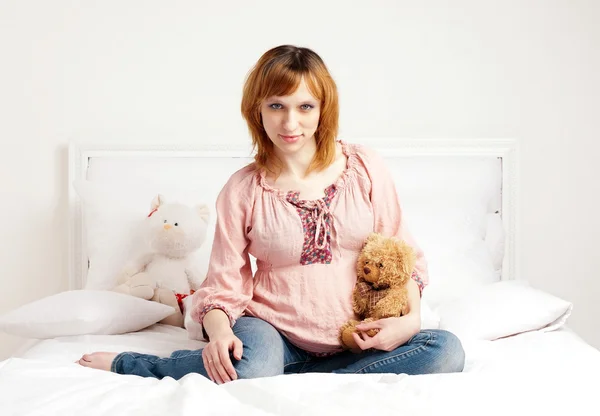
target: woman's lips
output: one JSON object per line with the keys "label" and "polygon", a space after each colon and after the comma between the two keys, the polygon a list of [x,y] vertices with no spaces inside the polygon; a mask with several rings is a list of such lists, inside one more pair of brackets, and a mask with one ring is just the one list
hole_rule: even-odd
{"label": "woman's lips", "polygon": [[301,136],[302,135],[282,135],[280,134],[281,139],[287,143],[293,143],[297,141]]}

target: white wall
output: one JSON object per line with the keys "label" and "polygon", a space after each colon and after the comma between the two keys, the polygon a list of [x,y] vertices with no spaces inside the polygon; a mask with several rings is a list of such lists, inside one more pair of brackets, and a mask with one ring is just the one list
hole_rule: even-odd
{"label": "white wall", "polygon": [[[521,141],[521,273],[535,285],[576,303],[569,325],[596,347],[600,347],[600,334],[597,327],[600,259],[597,240],[600,233],[598,216],[600,165],[596,160],[598,152],[598,100],[600,96],[599,3],[594,1],[429,1],[427,7],[416,1],[327,2],[233,1],[129,1],[3,0],[0,5],[0,216],[3,225],[0,240],[0,313],[67,288],[66,147],[69,139],[119,138],[126,141],[202,140],[247,143],[247,132],[239,113],[240,92],[245,73],[264,50],[284,42],[311,47],[324,57],[341,88],[341,134],[349,140],[366,137],[460,138],[515,137]],[[23,341],[0,334],[0,360],[12,352]]]}

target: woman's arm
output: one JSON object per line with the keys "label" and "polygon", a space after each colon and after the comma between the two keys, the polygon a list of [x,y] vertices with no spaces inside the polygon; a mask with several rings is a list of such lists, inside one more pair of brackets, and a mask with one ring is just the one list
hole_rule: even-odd
{"label": "woman's arm", "polygon": [[[404,344],[420,331],[421,325],[420,303],[421,301],[419,285],[411,278],[408,283],[408,313],[400,317],[385,318],[364,324],[360,324],[356,326],[358,331],[363,331],[360,337],[356,332],[354,335],[355,342],[363,350],[371,348],[387,351],[391,351]],[[379,329],[379,331],[374,337],[369,337],[365,332],[371,329]]]}
{"label": "woman's arm", "polygon": [[[207,274],[199,289],[193,294],[193,298],[191,315],[194,320],[202,325],[206,338],[210,341],[210,332],[204,322],[209,313],[213,316],[219,316],[218,320],[207,322],[212,329],[221,328],[226,317],[229,328],[233,327],[237,318],[243,314],[253,294],[253,284],[251,264],[248,251],[249,243],[247,231],[251,226],[251,216],[254,194],[254,188],[251,182],[252,175],[245,170],[241,170],[232,176],[218,195],[216,203],[216,224],[213,243],[209,261]],[[223,314],[217,315],[210,312],[220,310]]]}
{"label": "woman's arm", "polygon": [[220,384],[238,378],[229,354],[232,352],[235,359],[240,360],[243,353],[243,343],[234,334],[232,328],[237,318],[242,315],[253,294],[253,283],[251,266],[248,251],[249,242],[247,232],[251,225],[251,216],[253,196],[253,188],[249,182],[249,173],[243,170],[233,175],[219,194],[216,204],[217,218],[213,244],[206,278],[199,289],[193,294],[192,318],[202,326],[204,337],[209,341],[202,353],[202,361],[210,379]]}
{"label": "woman's arm", "polygon": [[405,340],[398,345],[400,345],[418,333],[421,329],[421,291],[416,281],[410,278],[407,285],[408,293],[408,313],[402,317],[407,319],[400,319],[396,320],[398,325],[405,326],[405,330],[399,329],[401,340],[405,338]]}
{"label": "woman's arm", "polygon": [[209,339],[214,339],[219,337],[219,335],[233,333],[228,316],[220,309],[214,309],[206,313],[203,321],[203,325]]}

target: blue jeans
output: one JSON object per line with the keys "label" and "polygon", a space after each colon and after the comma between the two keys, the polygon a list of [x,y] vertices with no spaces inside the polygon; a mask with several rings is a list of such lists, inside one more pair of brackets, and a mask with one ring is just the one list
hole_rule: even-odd
{"label": "blue jeans", "polygon": [[[243,343],[242,359],[238,361],[230,354],[231,359],[239,379],[246,379],[273,376],[283,374],[319,372],[324,373],[372,373],[419,374],[461,372],[464,367],[465,354],[459,339],[451,333],[443,330],[422,330],[403,345],[390,352],[375,350],[364,351],[358,354],[347,351],[329,357],[316,357],[293,345],[272,326],[261,319],[250,317],[240,317],[233,328],[233,332]],[[169,377],[179,379],[190,373],[198,373],[208,378],[202,359],[202,349],[174,351],[169,358],[130,352],[121,353],[112,361],[111,372],[158,378]]]}

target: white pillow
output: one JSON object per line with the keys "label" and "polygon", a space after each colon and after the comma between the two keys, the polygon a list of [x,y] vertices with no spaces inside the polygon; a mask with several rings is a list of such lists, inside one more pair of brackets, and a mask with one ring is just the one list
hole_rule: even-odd
{"label": "white pillow", "polygon": [[42,339],[76,335],[93,334],[111,335],[137,331],[154,324],[173,313],[174,309],[169,306],[123,294],[109,291],[85,290],[72,290],[49,296],[32,302],[8,312],[0,317],[0,330],[20,337]]}
{"label": "white pillow", "polygon": [[82,200],[82,221],[89,265],[84,289],[103,290],[110,290],[116,286],[118,278],[126,263],[142,254],[145,247],[142,237],[142,227],[143,221],[150,211],[150,202],[153,197],[149,192],[145,201],[134,203],[127,197],[128,193],[127,189],[110,186],[104,186],[87,181],[76,181],[73,185]]}
{"label": "white pillow", "polygon": [[411,193],[405,197],[403,203],[404,219],[408,228],[423,251],[428,262],[429,276],[429,284],[423,293],[432,309],[444,303],[461,296],[466,291],[479,286],[499,281],[499,273],[494,262],[494,255],[486,242],[487,228],[488,197],[484,194],[480,195],[472,192],[458,193],[451,191],[429,194],[424,191]]}
{"label": "white pillow", "polygon": [[489,252],[490,252],[492,261],[495,269],[501,272],[505,250],[505,233],[504,226],[501,215],[498,213],[491,213],[486,216],[486,227],[485,242]]}
{"label": "white pillow", "polygon": [[443,304],[435,310],[440,318],[440,328],[450,331],[459,336],[476,339],[487,340],[493,340],[530,331],[551,331],[562,327],[570,315],[573,307],[572,303],[530,286],[526,282],[512,281],[503,281],[482,286],[467,292],[461,297]]}

